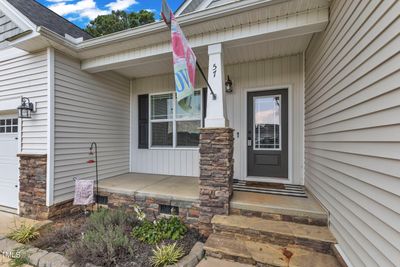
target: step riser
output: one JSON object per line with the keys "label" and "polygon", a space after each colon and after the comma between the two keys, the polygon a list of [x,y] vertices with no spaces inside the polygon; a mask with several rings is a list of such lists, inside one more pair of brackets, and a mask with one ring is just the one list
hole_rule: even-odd
{"label": "step riser", "polygon": [[240,209],[235,208],[231,208],[230,210],[230,214],[235,215],[239,215],[249,217],[256,217],[269,220],[280,221],[291,222],[308,225],[324,226],[328,226],[328,221],[326,217],[322,217],[318,218],[319,217],[302,216],[288,215],[275,213],[271,213],[255,211]]}
{"label": "step riser", "polygon": [[333,255],[331,248],[332,243],[308,239],[304,238],[287,236],[282,234],[276,233],[260,232],[260,231],[248,229],[244,230],[233,227],[219,225],[213,224],[214,233],[215,233],[236,238],[236,239],[247,240],[258,242],[267,243],[278,245],[284,247],[290,245],[294,245],[310,250],[317,252],[326,254]]}
{"label": "step riser", "polygon": [[[209,251],[208,252],[206,248],[205,254],[206,256],[213,257],[218,259],[222,259],[232,261],[241,263],[246,264],[255,265],[258,263],[252,259],[247,258],[243,258],[239,256],[234,256],[226,254],[219,252],[218,253]],[[271,265],[271,267],[278,267],[280,266],[275,266]]]}

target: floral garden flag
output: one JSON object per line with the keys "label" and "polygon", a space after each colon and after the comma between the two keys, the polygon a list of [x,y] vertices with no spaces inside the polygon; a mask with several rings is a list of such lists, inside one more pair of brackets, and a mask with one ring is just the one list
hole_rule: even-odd
{"label": "floral garden flag", "polygon": [[77,179],[76,181],[75,179],[75,191],[73,205],[86,205],[93,204],[94,202],[94,180],[81,180]]}
{"label": "floral garden flag", "polygon": [[162,12],[161,14],[165,23],[171,28],[171,33],[173,57],[175,84],[177,95],[177,101],[181,108],[187,111],[192,111],[192,97],[194,93],[196,65],[196,57],[183,33],[172,12],[165,0],[162,1]]}

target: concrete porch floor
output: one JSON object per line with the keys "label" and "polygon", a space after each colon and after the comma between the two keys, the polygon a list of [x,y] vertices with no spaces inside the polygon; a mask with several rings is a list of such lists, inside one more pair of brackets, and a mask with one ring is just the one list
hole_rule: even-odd
{"label": "concrete porch floor", "polygon": [[167,198],[176,200],[195,201],[199,200],[199,191],[198,178],[194,177],[173,176],[138,173],[128,173],[126,174],[120,175],[99,181],[99,187],[100,191],[104,191],[112,193],[120,193],[130,195],[139,194],[145,196],[163,198]]}
{"label": "concrete porch floor", "polygon": [[[130,195],[138,194],[151,197],[166,198],[176,200],[196,201],[199,200],[199,191],[198,178],[194,177],[173,176],[137,173],[128,173],[99,181],[99,190],[113,193],[120,193]],[[289,215],[322,217],[326,216],[326,212],[319,203],[312,195],[308,194],[308,198],[293,197],[247,192],[243,192],[235,191],[231,200],[231,208],[263,212],[277,213],[282,214]]]}

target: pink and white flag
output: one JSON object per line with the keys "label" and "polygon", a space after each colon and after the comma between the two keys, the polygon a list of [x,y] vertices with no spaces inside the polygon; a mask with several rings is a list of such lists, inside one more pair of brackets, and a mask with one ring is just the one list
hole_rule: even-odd
{"label": "pink and white flag", "polygon": [[162,12],[161,14],[166,24],[170,27],[171,31],[173,58],[175,82],[178,103],[184,110],[189,111],[192,109],[192,97],[194,93],[196,65],[196,57],[188,42],[177,21],[176,20],[172,11],[169,7],[165,0],[162,0]]}

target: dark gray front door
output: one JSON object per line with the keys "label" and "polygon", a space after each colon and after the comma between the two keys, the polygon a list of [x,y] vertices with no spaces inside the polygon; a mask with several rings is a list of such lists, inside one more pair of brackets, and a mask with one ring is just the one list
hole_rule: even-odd
{"label": "dark gray front door", "polygon": [[273,90],[253,92],[248,93],[247,100],[247,175],[250,176],[284,178],[288,178],[288,89],[280,89],[278,90]]}

